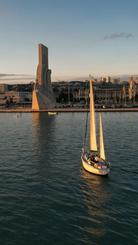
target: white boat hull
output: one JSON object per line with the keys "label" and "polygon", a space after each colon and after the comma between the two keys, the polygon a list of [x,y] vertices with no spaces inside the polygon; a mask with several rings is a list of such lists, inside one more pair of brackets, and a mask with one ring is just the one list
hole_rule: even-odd
{"label": "white boat hull", "polygon": [[101,176],[106,175],[108,175],[109,171],[110,173],[110,168],[102,169],[95,168],[95,167],[89,164],[87,160],[83,160],[85,159],[82,157],[81,157],[83,168],[90,173],[98,175],[103,175]]}

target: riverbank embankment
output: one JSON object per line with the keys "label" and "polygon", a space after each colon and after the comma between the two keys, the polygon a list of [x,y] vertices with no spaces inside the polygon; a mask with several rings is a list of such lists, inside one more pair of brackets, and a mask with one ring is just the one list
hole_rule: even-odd
{"label": "riverbank embankment", "polygon": [[[88,112],[89,110],[90,109],[82,108],[59,108],[47,109],[33,110],[30,108],[15,108],[17,109],[9,108],[4,109],[6,108],[2,109],[0,109],[0,113],[33,113],[40,112],[38,113],[45,112],[50,112],[48,111],[53,112]],[[138,108],[101,108],[99,109],[94,110],[97,112],[138,112]]]}

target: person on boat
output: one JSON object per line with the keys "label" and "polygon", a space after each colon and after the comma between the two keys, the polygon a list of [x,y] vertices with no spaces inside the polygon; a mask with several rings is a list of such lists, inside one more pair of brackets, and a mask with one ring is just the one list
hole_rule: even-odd
{"label": "person on boat", "polygon": [[98,162],[99,159],[97,155],[94,157],[94,161],[97,162]]}
{"label": "person on boat", "polygon": [[94,154],[92,152],[90,155],[90,160],[93,161],[94,161]]}

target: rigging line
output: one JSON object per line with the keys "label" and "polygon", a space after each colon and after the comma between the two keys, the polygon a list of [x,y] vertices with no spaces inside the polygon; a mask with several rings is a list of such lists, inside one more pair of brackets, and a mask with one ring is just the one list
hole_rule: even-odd
{"label": "rigging line", "polygon": [[83,147],[85,151],[86,141],[87,135],[88,121],[88,113],[87,111],[86,116],[85,129],[84,134],[84,136]]}
{"label": "rigging line", "polygon": [[[85,151],[86,141],[87,135],[88,121],[88,110],[86,113],[86,120],[84,117],[85,123],[85,128],[83,125],[83,148]],[[88,84],[87,82],[85,90],[86,89],[88,89]]]}

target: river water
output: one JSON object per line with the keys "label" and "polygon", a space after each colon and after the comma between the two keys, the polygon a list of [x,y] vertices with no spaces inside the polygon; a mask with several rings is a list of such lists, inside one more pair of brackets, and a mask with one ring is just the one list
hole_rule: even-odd
{"label": "river water", "polygon": [[[96,244],[116,244],[136,244],[138,240],[137,230],[138,226],[138,201],[137,203],[138,192],[138,113],[131,112],[127,113],[103,113],[103,120],[106,154],[111,164],[111,171],[108,177],[102,177],[93,175],[86,172],[82,168],[80,160],[86,114],[84,113],[60,113],[55,116],[48,116],[46,113],[0,114],[0,244],[5,245],[78,245],[85,244],[89,245]],[[97,112],[96,116],[98,120],[99,115]]]}

